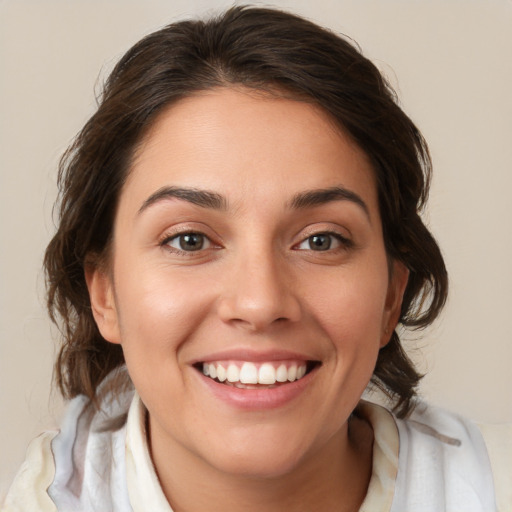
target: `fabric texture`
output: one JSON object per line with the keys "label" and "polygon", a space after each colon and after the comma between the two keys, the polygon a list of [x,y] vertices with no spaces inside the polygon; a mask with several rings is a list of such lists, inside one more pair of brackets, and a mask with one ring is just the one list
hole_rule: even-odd
{"label": "fabric texture", "polygon": [[[357,413],[369,421],[374,431],[373,464],[371,481],[360,512],[494,512],[511,512],[512,506],[512,427],[480,427],[456,415],[420,403],[408,420],[398,420],[385,408],[362,401]],[[46,432],[30,445],[25,462],[14,481],[3,508],[3,512],[100,512],[173,512],[162,491],[150,457],[145,428],[147,410],[134,390],[128,390],[117,399],[105,398],[99,412],[82,396],[71,401],[59,432]]]}
{"label": "fabric texture", "polygon": [[420,404],[408,420],[396,420],[400,441],[399,468],[391,512],[403,512],[411,509],[417,512],[427,512],[441,510],[467,512],[491,512],[496,510],[493,480],[491,467],[484,441],[476,425],[454,414]]}
{"label": "fabric texture", "polygon": [[499,512],[512,511],[512,424],[500,424],[496,425],[488,424],[478,426],[483,436],[488,452],[491,464],[496,494],[496,504]]}

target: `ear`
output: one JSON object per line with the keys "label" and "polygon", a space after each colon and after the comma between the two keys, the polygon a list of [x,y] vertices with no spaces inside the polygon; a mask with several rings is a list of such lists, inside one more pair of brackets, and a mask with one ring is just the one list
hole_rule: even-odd
{"label": "ear", "polygon": [[100,332],[104,339],[108,341],[116,344],[120,343],[120,335],[118,315],[115,303],[113,285],[111,276],[106,272],[95,265],[87,265],[85,271],[85,277],[89,293],[93,316]]}
{"label": "ear", "polygon": [[395,260],[392,265],[384,312],[381,333],[381,348],[388,343],[399,321],[403,297],[407,284],[409,275],[409,271],[402,262]]}

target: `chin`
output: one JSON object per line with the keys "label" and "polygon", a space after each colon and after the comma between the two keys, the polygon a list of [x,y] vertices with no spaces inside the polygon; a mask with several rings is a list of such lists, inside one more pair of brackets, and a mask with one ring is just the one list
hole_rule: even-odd
{"label": "chin", "polygon": [[227,457],[213,461],[215,468],[225,474],[234,475],[244,479],[262,480],[277,479],[292,473],[296,470],[300,462],[300,458],[298,453],[285,453],[281,450],[262,450],[257,447],[249,451],[245,450],[243,453],[231,454]]}
{"label": "chin", "polygon": [[226,435],[224,445],[222,449],[212,453],[211,448],[205,452],[207,461],[211,466],[223,473],[250,479],[270,479],[282,477],[295,471],[307,456],[304,446],[308,445],[311,441],[304,438],[300,439],[289,431],[282,432],[278,428],[278,432],[266,429],[259,424],[254,427],[259,430],[251,435],[239,436],[235,435]]}

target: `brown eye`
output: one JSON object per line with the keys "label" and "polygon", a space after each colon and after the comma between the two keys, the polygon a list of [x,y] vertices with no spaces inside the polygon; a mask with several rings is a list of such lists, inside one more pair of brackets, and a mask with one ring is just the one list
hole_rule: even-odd
{"label": "brown eye", "polygon": [[332,232],[318,232],[306,238],[294,248],[300,250],[305,250],[319,252],[325,252],[343,248],[349,249],[353,246],[353,242],[338,233]]}
{"label": "brown eye", "polygon": [[189,233],[183,233],[175,236],[167,240],[165,244],[175,249],[188,252],[198,251],[205,248],[209,247],[210,243],[208,239],[204,234],[191,232]]}
{"label": "brown eye", "polygon": [[308,243],[310,249],[316,251],[325,251],[331,249],[332,239],[332,235],[326,234],[316,234],[311,236],[307,239]]}

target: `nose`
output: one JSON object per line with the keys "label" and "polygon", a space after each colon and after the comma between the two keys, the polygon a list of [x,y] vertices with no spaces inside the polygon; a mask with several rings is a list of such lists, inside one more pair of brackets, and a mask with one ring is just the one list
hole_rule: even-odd
{"label": "nose", "polygon": [[300,302],[296,293],[293,277],[286,267],[286,262],[272,255],[270,251],[263,254],[259,251],[250,255],[246,253],[239,256],[228,274],[228,280],[224,283],[223,290],[218,310],[220,316],[223,321],[240,327],[253,332],[260,332],[282,324],[296,322],[300,319],[301,311]]}

